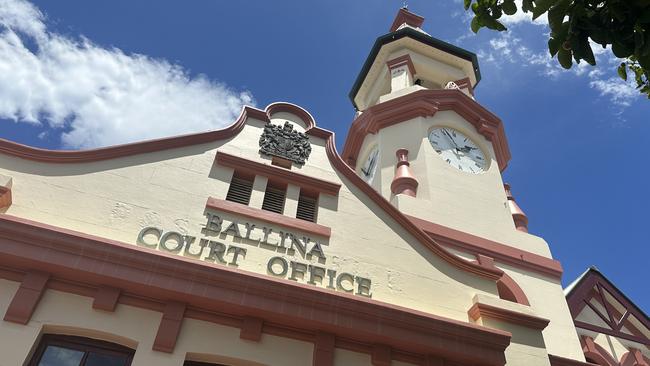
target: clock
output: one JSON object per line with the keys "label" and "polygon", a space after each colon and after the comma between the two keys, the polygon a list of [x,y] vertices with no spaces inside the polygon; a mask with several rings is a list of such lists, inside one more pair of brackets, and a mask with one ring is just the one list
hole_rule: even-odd
{"label": "clock", "polygon": [[378,146],[374,146],[368,154],[364,164],[361,169],[361,175],[364,180],[369,184],[371,183],[374,177],[377,168],[379,155],[379,150]]}
{"label": "clock", "polygon": [[465,172],[478,174],[485,171],[487,167],[487,160],[482,150],[468,137],[456,130],[448,127],[434,128],[429,135],[429,141],[436,152],[451,166]]}

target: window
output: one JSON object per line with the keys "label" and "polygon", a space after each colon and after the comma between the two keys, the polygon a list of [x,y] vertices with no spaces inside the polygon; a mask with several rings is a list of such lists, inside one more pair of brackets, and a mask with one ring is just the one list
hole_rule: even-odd
{"label": "window", "polygon": [[267,185],[262,206],[263,210],[274,212],[280,214],[282,214],[284,210],[285,199],[286,193],[286,186],[277,185],[269,181]]}
{"label": "window", "polygon": [[243,204],[248,205],[250,200],[253,184],[254,177],[248,176],[235,172],[231,181],[229,189],[227,193],[226,200]]}
{"label": "window", "polygon": [[132,349],[119,345],[87,338],[70,336],[52,335],[44,335],[32,359],[28,366],[130,366],[134,352]]}
{"label": "window", "polygon": [[298,202],[296,218],[303,220],[312,222],[316,222],[317,206],[317,200],[316,195],[305,193],[301,190]]}

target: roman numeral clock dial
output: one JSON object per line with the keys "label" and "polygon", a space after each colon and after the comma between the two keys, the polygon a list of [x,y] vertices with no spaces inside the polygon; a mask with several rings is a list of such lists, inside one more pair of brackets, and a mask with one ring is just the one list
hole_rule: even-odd
{"label": "roman numeral clock dial", "polygon": [[485,171],[487,164],[487,160],[483,152],[471,139],[455,129],[445,127],[443,128],[437,128],[431,131],[429,135],[429,140],[433,148],[440,156],[445,161],[453,167],[464,172],[477,174]]}

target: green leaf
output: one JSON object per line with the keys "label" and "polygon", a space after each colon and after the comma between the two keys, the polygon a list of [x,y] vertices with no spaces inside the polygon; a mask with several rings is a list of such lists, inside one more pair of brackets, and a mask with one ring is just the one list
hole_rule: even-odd
{"label": "green leaf", "polygon": [[583,35],[578,41],[577,50],[581,58],[583,59],[592,66],[596,65],[596,61],[590,44],[587,37]]}
{"label": "green leaf", "polygon": [[522,9],[524,12],[528,12],[533,11],[534,8],[532,0],[523,0],[522,3]]}
{"label": "green leaf", "polygon": [[482,26],[478,17],[479,16],[475,16],[472,20],[470,25],[471,29],[474,33],[477,33],[480,29]]}
{"label": "green leaf", "polygon": [[626,65],[625,63],[621,63],[617,69],[617,72],[620,77],[624,80],[627,81],[627,70]]}
{"label": "green leaf", "polygon": [[533,14],[533,20],[537,18],[548,11],[550,8],[558,2],[558,0],[536,0],[534,9],[532,10]]}
{"label": "green leaf", "polygon": [[552,57],[554,57],[557,53],[562,43],[561,41],[555,38],[550,38],[548,42],[549,51]]}
{"label": "green leaf", "polygon": [[467,10],[468,10],[472,2],[472,0],[464,0],[464,9]]}
{"label": "green leaf", "polygon": [[625,45],[616,41],[612,43],[612,51],[616,57],[621,58],[626,58],[632,54],[633,53],[633,49],[628,47]]}
{"label": "green leaf", "polygon": [[572,66],[572,58],[571,51],[560,47],[558,51],[558,60],[562,67],[566,69],[570,69]]}
{"label": "green leaf", "polygon": [[549,10],[547,15],[548,17],[549,25],[551,29],[557,29],[561,26],[564,19],[567,14],[570,4],[570,0],[561,0],[558,4],[554,6]]}
{"label": "green leaf", "polygon": [[502,5],[502,9],[505,14],[508,15],[514,15],[517,11],[517,6],[514,1],[515,0],[511,0],[509,1],[504,1]]}

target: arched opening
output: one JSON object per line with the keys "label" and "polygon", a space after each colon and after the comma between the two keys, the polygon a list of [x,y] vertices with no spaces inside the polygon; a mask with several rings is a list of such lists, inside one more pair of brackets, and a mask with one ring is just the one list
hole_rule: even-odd
{"label": "arched opening", "polygon": [[497,286],[498,294],[500,298],[506,300],[525,305],[530,305],[526,295],[521,288],[511,277],[504,273],[501,278],[497,282]]}

